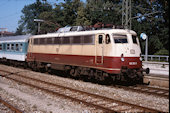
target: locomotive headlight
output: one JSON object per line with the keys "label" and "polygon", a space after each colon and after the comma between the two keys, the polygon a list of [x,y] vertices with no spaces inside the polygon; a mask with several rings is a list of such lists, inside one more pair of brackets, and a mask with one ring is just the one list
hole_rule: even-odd
{"label": "locomotive headlight", "polygon": [[121,61],[124,62],[124,56],[125,55],[121,54]]}
{"label": "locomotive headlight", "polygon": [[140,52],[140,56],[139,60],[142,61],[142,57]]}

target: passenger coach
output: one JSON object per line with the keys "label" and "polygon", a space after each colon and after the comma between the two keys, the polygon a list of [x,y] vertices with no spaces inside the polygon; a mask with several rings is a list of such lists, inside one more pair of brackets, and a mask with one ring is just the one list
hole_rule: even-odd
{"label": "passenger coach", "polygon": [[30,35],[22,35],[18,36],[14,36],[4,37],[0,38],[0,61],[4,61],[4,62],[8,61],[8,63],[11,63],[17,65],[18,61],[19,62],[25,63],[26,59],[28,44],[28,42]]}

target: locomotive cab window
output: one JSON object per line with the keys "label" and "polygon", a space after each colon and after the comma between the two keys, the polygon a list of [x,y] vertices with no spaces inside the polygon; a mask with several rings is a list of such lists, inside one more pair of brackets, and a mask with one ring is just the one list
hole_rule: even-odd
{"label": "locomotive cab window", "polygon": [[100,35],[98,37],[98,43],[101,44],[103,43],[103,37],[104,36]]}
{"label": "locomotive cab window", "polygon": [[132,40],[134,44],[137,44],[137,36],[132,35]]}
{"label": "locomotive cab window", "polygon": [[109,44],[110,42],[110,35],[108,34],[106,34],[106,44]]}
{"label": "locomotive cab window", "polygon": [[113,38],[115,43],[128,43],[127,36],[128,35],[115,34],[113,34]]}

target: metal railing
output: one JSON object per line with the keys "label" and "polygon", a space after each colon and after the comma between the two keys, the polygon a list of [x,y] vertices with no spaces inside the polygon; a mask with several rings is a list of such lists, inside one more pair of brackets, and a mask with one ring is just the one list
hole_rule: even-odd
{"label": "metal railing", "polygon": [[[169,56],[161,55],[147,55],[148,57],[148,59],[146,60],[150,61],[154,61],[167,62],[169,61]],[[144,62],[145,60],[145,55],[142,55],[142,58]]]}

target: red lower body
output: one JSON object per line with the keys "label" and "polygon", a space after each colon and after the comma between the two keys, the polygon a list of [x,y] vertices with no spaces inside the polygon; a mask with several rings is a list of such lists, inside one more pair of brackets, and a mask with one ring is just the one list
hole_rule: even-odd
{"label": "red lower body", "polygon": [[73,55],[55,54],[51,54],[33,53],[28,53],[27,56],[27,61],[33,61],[49,63],[60,64],[66,65],[79,66],[92,68],[102,70],[106,72],[115,74],[119,74],[121,71],[122,66],[125,66],[130,69],[137,69],[142,68],[142,63],[139,59],[139,57],[124,57],[124,61],[121,61],[121,57],[113,57],[103,56],[105,57],[97,56],[91,56]]}

